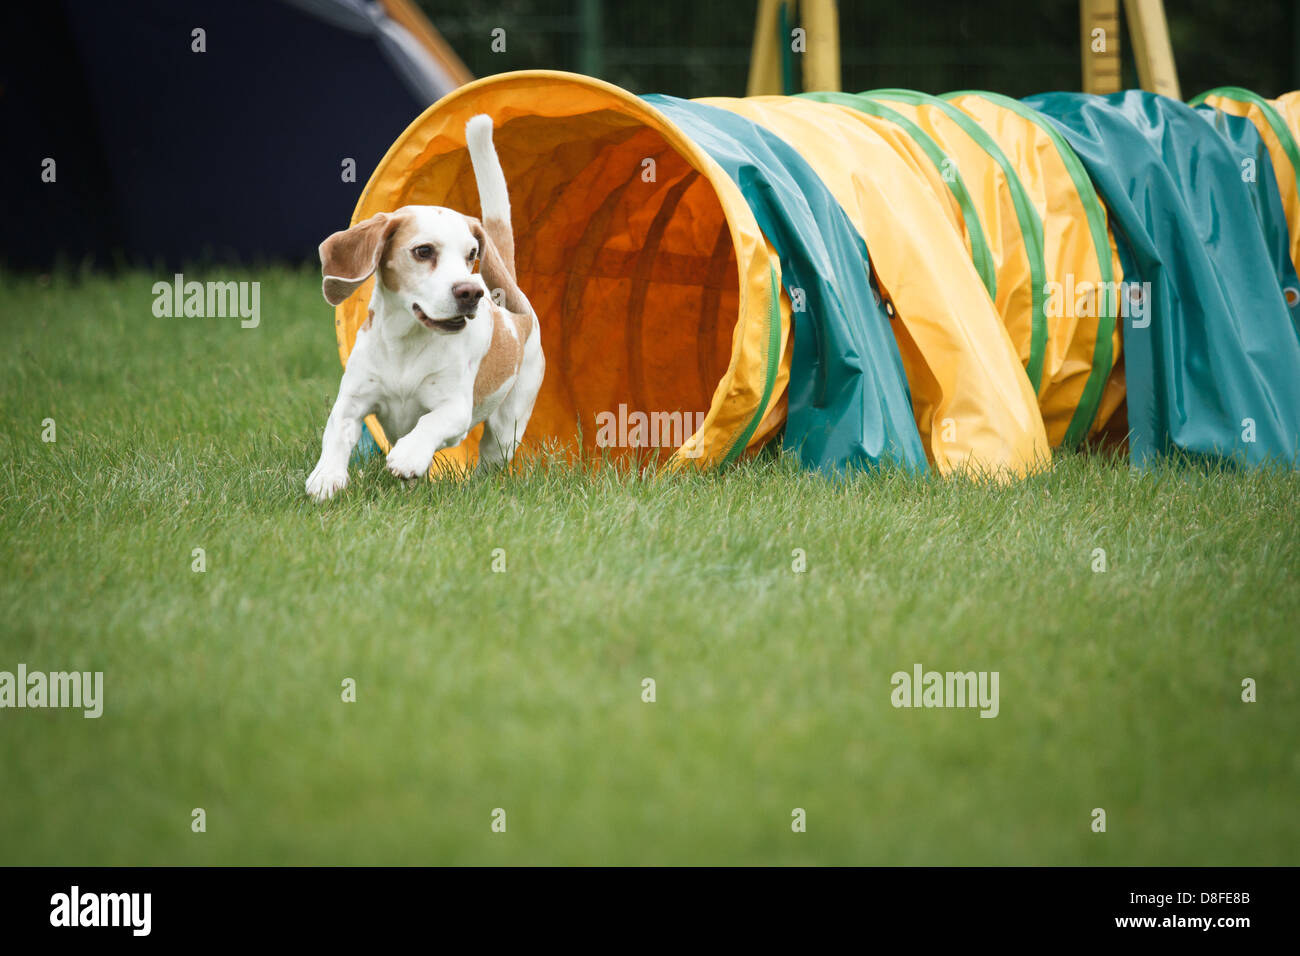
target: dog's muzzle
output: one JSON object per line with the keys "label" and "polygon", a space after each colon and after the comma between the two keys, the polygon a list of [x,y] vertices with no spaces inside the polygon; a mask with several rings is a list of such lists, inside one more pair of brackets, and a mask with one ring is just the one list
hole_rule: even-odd
{"label": "dog's muzzle", "polygon": [[[433,319],[427,316],[418,304],[413,304],[412,309],[415,316],[423,325],[432,330],[446,332],[457,332],[463,329],[474,313],[472,311],[445,319]],[[477,301],[473,308],[477,309]]]}

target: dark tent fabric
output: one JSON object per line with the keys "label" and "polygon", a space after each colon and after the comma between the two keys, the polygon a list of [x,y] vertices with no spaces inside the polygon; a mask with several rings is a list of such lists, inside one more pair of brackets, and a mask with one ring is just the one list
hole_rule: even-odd
{"label": "dark tent fabric", "polygon": [[1025,103],[1053,119],[1083,163],[1109,211],[1126,281],[1148,284],[1147,311],[1139,324],[1131,314],[1123,321],[1131,459],[1139,465],[1174,449],[1209,457],[1222,456],[1254,464],[1276,461],[1294,464],[1300,442],[1300,345],[1255,204],[1242,178],[1237,152],[1199,115],[1183,103],[1141,91],[1129,91],[1102,97],[1060,92],[1027,97]]}
{"label": "dark tent fabric", "polygon": [[[9,132],[2,160],[5,208],[20,227],[6,229],[0,264],[43,269],[58,261],[179,266],[191,262],[254,262],[313,259],[318,242],[347,223],[370,172],[409,122],[465,78],[421,50],[420,43],[387,17],[380,5],[357,0],[55,0],[9,12],[0,78],[0,121]],[[41,181],[44,160],[54,159],[55,181]],[[194,30],[203,30],[204,52],[195,51]],[[355,163],[355,175],[345,176],[346,161]]]}

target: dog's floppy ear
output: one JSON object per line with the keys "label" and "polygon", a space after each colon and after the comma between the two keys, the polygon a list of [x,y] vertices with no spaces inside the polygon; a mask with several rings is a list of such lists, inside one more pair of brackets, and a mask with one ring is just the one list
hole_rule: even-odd
{"label": "dog's floppy ear", "polygon": [[322,293],[329,304],[336,306],[346,299],[375,272],[378,267],[386,244],[399,223],[399,217],[385,213],[379,213],[343,231],[336,232],[319,245],[323,276]]}
{"label": "dog's floppy ear", "polygon": [[527,313],[532,310],[517,284],[513,269],[505,260],[490,233],[477,218],[465,216],[467,223],[479,246],[480,273],[494,302],[515,313]]}

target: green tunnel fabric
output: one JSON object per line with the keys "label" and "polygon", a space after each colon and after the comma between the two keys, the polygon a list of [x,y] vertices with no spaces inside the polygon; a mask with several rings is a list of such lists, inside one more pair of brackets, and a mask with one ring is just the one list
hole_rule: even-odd
{"label": "green tunnel fabric", "polygon": [[1182,103],[1138,90],[1101,97],[1061,92],[1028,97],[1024,102],[1053,120],[1085,166],[1107,206],[1127,279],[1144,283],[1146,316],[1127,315],[1124,326],[1131,459],[1138,466],[1177,448],[1197,456],[1224,456],[1254,464],[1277,461],[1294,464],[1300,445],[1300,343],[1274,272],[1273,262],[1234,152],[1212,126]]}
{"label": "green tunnel fabric", "polygon": [[838,202],[808,164],[788,143],[751,121],[724,110],[662,94],[643,97],[706,151],[738,185],[762,230],[779,255],[785,289],[801,289],[807,306],[795,322],[790,374],[788,418],[783,442],[805,465],[827,471],[886,464],[924,471],[928,464],[913,415],[910,394],[897,345],[870,279],[870,264],[866,246]]}
{"label": "green tunnel fabric", "polygon": [[1193,110],[1212,125],[1236,158],[1238,169],[1243,170],[1248,161],[1253,164],[1254,178],[1247,191],[1253,204],[1278,282],[1291,313],[1293,322],[1300,331],[1300,282],[1290,255],[1290,236],[1272,159],[1258,129],[1248,118],[1229,114],[1208,105],[1197,105]]}

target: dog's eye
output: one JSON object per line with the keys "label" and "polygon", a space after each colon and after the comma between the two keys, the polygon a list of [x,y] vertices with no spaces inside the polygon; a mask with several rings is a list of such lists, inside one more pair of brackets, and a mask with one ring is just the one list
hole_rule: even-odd
{"label": "dog's eye", "polygon": [[433,258],[434,252],[432,245],[426,244],[415,247],[412,251],[416,259],[428,260]]}

